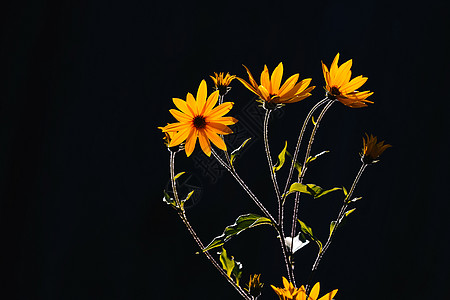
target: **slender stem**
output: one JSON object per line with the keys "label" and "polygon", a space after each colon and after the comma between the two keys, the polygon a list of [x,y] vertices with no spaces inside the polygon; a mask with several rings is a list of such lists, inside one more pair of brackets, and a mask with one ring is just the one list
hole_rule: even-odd
{"label": "slender stem", "polygon": [[[228,151],[226,150],[224,150],[225,157],[229,165],[233,168],[234,168],[231,163],[230,157]],[[223,103],[224,99],[224,95],[220,95],[219,93],[218,101],[218,105],[221,105]],[[220,136],[224,141],[225,143],[225,140],[224,135],[220,135]]]}
{"label": "slender stem", "polygon": [[213,155],[217,160],[227,171],[231,173],[231,174],[239,184],[246,192],[255,203],[260,209],[266,217],[270,219],[273,224],[276,225],[277,223],[276,221],[270,213],[259,200],[256,196],[245,183],[240,177],[237,173],[232,167],[222,160],[222,158],[212,149],[211,151]]}
{"label": "slender stem", "polygon": [[299,152],[303,136],[307,125],[311,119],[313,114],[317,108],[318,108],[325,103],[328,99],[329,98],[324,98],[315,105],[309,112],[306,118],[305,119],[298,138],[296,147],[292,157],[291,165],[289,171],[288,177],[286,181],[285,187],[283,193],[283,198],[287,197],[286,196],[286,193],[290,185],[295,165]]}
{"label": "slender stem", "polygon": [[307,294],[309,293],[311,286],[311,282],[318,267],[324,255],[331,243],[335,233],[337,229],[341,223],[344,218],[346,210],[348,205],[351,201],[350,200],[358,182],[360,179],[364,171],[368,164],[363,163],[358,172],[357,176],[356,176],[349,192],[345,199],[344,198],[344,203],[339,213],[332,231],[331,231],[328,239],[323,248],[321,252],[319,252],[313,265],[306,288]]}
{"label": "slender stem", "polygon": [[[328,101],[327,105],[323,109],[320,114],[318,118],[311,134],[306,152],[304,162],[302,166],[302,170],[298,180],[301,184],[304,178],[307,168],[307,161],[310,155],[311,150],[315,135],[322,119],[327,111],[336,100],[330,100],[326,97],[324,101]],[[291,235],[292,239],[295,236],[298,213],[299,204],[300,200],[300,193],[296,192],[296,197],[294,203],[294,208],[292,222],[291,231]]]}
{"label": "slender stem", "polygon": [[283,255],[288,275],[289,281],[295,285],[295,277],[293,272],[292,265],[289,259],[287,247],[285,242],[284,223],[283,217],[284,213],[283,205],[281,196],[274,169],[270,151],[268,133],[268,126],[270,115],[272,110],[266,109],[265,117],[264,121],[263,134],[265,150],[268,163],[269,170],[274,187],[278,203],[278,221],[280,240]]}
{"label": "slender stem", "polygon": [[244,299],[249,300],[253,299],[239,286],[228,276],[226,272],[217,262],[208,251],[203,251],[205,247],[189,222],[185,213],[180,204],[181,203],[177,192],[175,178],[174,174],[175,156],[176,152],[170,152],[170,173],[171,183],[175,201],[178,208],[178,214],[187,228],[194,240],[207,258],[212,264],[219,272],[235,289]]}
{"label": "slender stem", "polygon": [[284,234],[281,229],[280,226],[269,212],[240,177],[235,170],[225,163],[216,152],[212,148],[212,154],[227,171],[230,172],[235,179],[260,209],[267,218],[270,219],[273,225],[280,237],[280,241],[284,259],[289,279],[292,283],[294,281],[292,268],[287,258],[287,248],[285,242]]}

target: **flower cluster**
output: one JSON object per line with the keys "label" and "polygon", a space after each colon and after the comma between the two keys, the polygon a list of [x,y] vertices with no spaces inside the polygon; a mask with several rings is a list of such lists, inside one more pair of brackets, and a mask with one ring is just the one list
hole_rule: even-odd
{"label": "flower cluster", "polygon": [[284,287],[280,288],[271,285],[272,288],[279,297],[280,300],[307,300],[305,299],[312,300],[329,300],[333,299],[336,294],[338,290],[336,289],[330,292],[318,299],[320,288],[320,284],[319,282],[314,285],[311,291],[308,296],[303,285],[299,288],[295,288],[293,284],[284,277],[282,277]]}

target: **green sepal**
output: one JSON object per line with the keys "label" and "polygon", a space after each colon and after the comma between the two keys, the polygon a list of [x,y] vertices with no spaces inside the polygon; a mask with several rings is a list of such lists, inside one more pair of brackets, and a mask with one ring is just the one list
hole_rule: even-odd
{"label": "green sepal", "polygon": [[242,275],[242,264],[239,262],[235,261],[233,256],[231,256],[231,259],[227,254],[226,249],[222,247],[222,251],[220,255],[219,259],[222,265],[222,267],[226,272],[228,277],[232,279],[231,275],[233,275],[235,279],[237,285],[239,286],[239,282]]}
{"label": "green sepal", "polygon": [[225,244],[229,239],[247,229],[252,228],[259,225],[273,225],[270,219],[254,214],[247,214],[239,216],[236,220],[235,223],[231,225],[226,227],[223,234],[214,238],[202,251],[208,251],[214,248],[219,247]]}
{"label": "green sepal", "polygon": [[337,187],[330,189],[326,190],[314,184],[313,184],[294,183],[290,186],[288,194],[295,192],[299,192],[308,194],[313,196],[314,198],[315,199],[337,190],[338,190],[342,189]]}
{"label": "green sepal", "polygon": [[277,171],[281,169],[284,164],[285,160],[286,151],[287,147],[287,141],[285,141],[285,145],[283,149],[278,156],[278,161],[274,167],[273,166],[274,171]]}
{"label": "green sepal", "polygon": [[245,140],[239,147],[232,151],[232,153],[230,155],[230,162],[232,166],[235,160],[240,154],[243,148],[251,138],[249,138]]}
{"label": "green sepal", "polygon": [[319,239],[316,238],[313,234],[312,229],[303,222],[302,221],[298,219],[298,223],[299,222],[301,227],[300,228],[301,232],[309,239],[317,244],[319,248],[319,253],[321,253],[323,248],[322,244]]}

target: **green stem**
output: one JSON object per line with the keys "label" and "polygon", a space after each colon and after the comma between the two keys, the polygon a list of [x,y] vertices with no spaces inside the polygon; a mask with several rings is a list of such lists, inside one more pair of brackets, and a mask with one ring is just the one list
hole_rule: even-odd
{"label": "green stem", "polygon": [[339,226],[344,218],[346,210],[350,201],[349,199],[351,198],[356,186],[362,175],[364,171],[368,164],[363,163],[359,170],[357,175],[354,181],[348,194],[344,200],[344,203],[339,213],[332,231],[331,231],[328,239],[323,248],[321,252],[319,252],[313,265],[306,288],[307,294],[309,294],[311,286],[311,282],[320,263],[325,253],[329,247],[336,231]]}
{"label": "green stem", "polygon": [[198,246],[212,264],[219,272],[234,288],[244,299],[249,300],[253,300],[250,296],[228,276],[226,272],[217,262],[208,251],[202,251],[205,247],[189,222],[185,213],[184,209],[181,208],[180,203],[181,203],[177,193],[174,170],[175,168],[175,156],[176,152],[170,151],[170,174],[172,189],[174,194],[174,198],[178,208],[178,214],[187,228],[189,232]]}
{"label": "green stem", "polygon": [[270,115],[272,110],[266,109],[265,117],[264,121],[263,134],[265,150],[269,168],[269,170],[274,187],[278,203],[278,221],[280,240],[283,255],[288,275],[289,281],[295,285],[295,277],[293,272],[292,265],[289,259],[287,247],[285,242],[284,223],[284,212],[282,200],[274,169],[270,151],[268,133],[268,126]]}
{"label": "green stem", "polygon": [[[300,174],[298,182],[302,183],[304,177],[307,169],[307,161],[310,155],[312,145],[314,141],[315,135],[319,127],[320,123],[324,116],[327,111],[336,100],[330,100],[327,98],[324,99],[329,102],[327,104],[323,109],[320,114],[315,124],[309,140],[308,146],[306,152],[304,162],[302,166],[301,174]],[[292,239],[295,236],[298,213],[300,198],[300,193],[296,192],[296,197],[294,203],[294,208],[292,222],[291,231],[291,235]]]}

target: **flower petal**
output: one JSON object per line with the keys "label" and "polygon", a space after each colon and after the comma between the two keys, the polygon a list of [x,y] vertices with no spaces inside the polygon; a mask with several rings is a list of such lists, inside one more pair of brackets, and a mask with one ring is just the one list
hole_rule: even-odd
{"label": "flower petal", "polygon": [[261,85],[265,87],[269,93],[270,95],[271,91],[271,85],[269,77],[269,72],[267,67],[265,64],[263,72],[261,74],[261,79],[260,77]]}
{"label": "flower petal", "polygon": [[187,105],[194,117],[195,116],[199,114],[198,111],[197,102],[196,102],[194,97],[191,93],[187,93],[186,100]]}
{"label": "flower petal", "polygon": [[170,143],[169,142],[169,147],[173,147],[178,145],[185,141],[189,135],[191,133],[192,129],[187,128],[185,129],[180,131],[174,134],[174,135]]}
{"label": "flower petal", "polygon": [[211,156],[211,146],[209,141],[204,130],[199,130],[199,135],[198,137],[201,148],[205,154],[209,157]]}
{"label": "flower petal", "polygon": [[237,77],[237,78],[245,87],[251,91],[256,94],[258,94],[257,91],[257,89],[253,87],[250,83],[247,82],[243,79],[239,77]]}
{"label": "flower petal", "polygon": [[220,117],[224,115],[230,111],[234,104],[233,102],[226,102],[216,107],[207,114],[204,115],[207,122],[209,122],[210,119],[214,119]]}
{"label": "flower petal", "polygon": [[175,123],[169,124],[162,128],[162,131],[165,132],[175,132],[180,131],[186,128],[190,128],[192,126],[188,123],[182,122],[179,122]]}
{"label": "flower petal", "polygon": [[214,107],[217,103],[219,96],[219,90],[217,90],[211,94],[206,101],[206,103],[201,113],[203,115],[208,114]]}
{"label": "flower petal", "polygon": [[338,71],[338,62],[340,54],[338,52],[334,59],[331,65],[330,70],[330,79],[333,80],[335,79],[337,71]]}
{"label": "flower petal", "polygon": [[258,88],[259,94],[263,100],[268,101],[266,102],[270,102],[270,95],[267,89],[262,85],[261,84]]}
{"label": "flower petal", "polygon": [[227,126],[221,123],[211,122],[209,122],[207,126],[210,129],[216,133],[224,135],[227,134],[233,133],[233,131]]}
{"label": "flower petal", "polygon": [[359,88],[366,82],[368,78],[361,75],[359,76],[354,78],[346,84],[342,86],[340,90],[344,93],[348,93],[353,92]]}
{"label": "flower petal", "polygon": [[192,121],[192,117],[189,116],[175,109],[170,109],[169,112],[180,122],[188,122]]}
{"label": "flower petal", "polygon": [[276,94],[278,93],[282,78],[283,72],[283,65],[281,61],[277,67],[276,67],[271,76],[271,81],[270,79],[271,85],[271,90],[272,94]]}
{"label": "flower petal", "polygon": [[196,99],[199,113],[203,110],[206,102],[207,94],[207,85],[205,80],[202,80],[197,91]]}
{"label": "flower petal", "polygon": [[197,138],[198,134],[198,130],[194,128],[190,131],[190,132],[186,140],[185,147],[185,151],[188,158],[192,153],[194,151]]}
{"label": "flower petal", "polygon": [[294,74],[286,80],[279,90],[278,93],[279,96],[282,97],[293,88],[298,80],[299,76],[299,74]]}
{"label": "flower petal", "polygon": [[343,84],[348,83],[344,81],[348,76],[349,75],[348,72],[350,71],[352,64],[352,60],[350,59],[339,67],[339,68],[334,79],[334,84],[339,87]]}
{"label": "flower petal", "polygon": [[204,131],[211,142],[219,148],[225,151],[227,150],[226,144],[225,143],[222,138],[212,131],[207,127],[206,127]]}
{"label": "flower petal", "polygon": [[318,299],[321,300],[332,300],[337,293],[338,291],[338,289],[336,289],[332,291],[325,295]]}
{"label": "flower petal", "polygon": [[318,281],[313,287],[309,295],[309,297],[313,299],[314,300],[316,300],[319,294],[320,288],[320,284]]}
{"label": "flower petal", "polygon": [[232,117],[219,117],[217,118],[208,118],[209,122],[220,123],[226,125],[232,125],[238,122],[238,120]]}
{"label": "flower petal", "polygon": [[258,86],[258,85],[254,79],[251,73],[248,68],[244,65],[243,65],[246,70],[249,77],[250,84],[252,85],[255,91],[256,91],[256,90]]}
{"label": "flower petal", "polygon": [[178,98],[172,98],[173,102],[178,109],[182,112],[193,117],[192,112],[193,111],[188,108],[186,101],[183,100]]}

